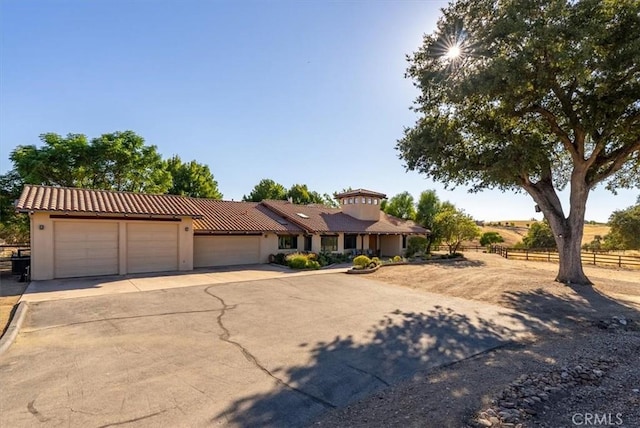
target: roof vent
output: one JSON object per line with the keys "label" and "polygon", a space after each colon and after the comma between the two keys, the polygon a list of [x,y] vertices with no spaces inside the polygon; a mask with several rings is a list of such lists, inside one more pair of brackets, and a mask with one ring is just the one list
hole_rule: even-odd
{"label": "roof vent", "polygon": [[288,225],[288,222],[284,219],[281,218],[276,220],[279,224],[284,225]]}
{"label": "roof vent", "polygon": [[309,217],[308,215],[301,213],[295,213],[300,217],[306,219],[310,218]]}

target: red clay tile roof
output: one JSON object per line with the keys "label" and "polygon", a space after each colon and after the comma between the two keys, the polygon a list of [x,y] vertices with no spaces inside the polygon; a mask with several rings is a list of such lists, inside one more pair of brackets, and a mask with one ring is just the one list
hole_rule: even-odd
{"label": "red clay tile roof", "polygon": [[137,193],[119,192],[89,189],[26,185],[16,206],[18,211],[48,211],[65,212],[77,214],[82,213],[117,214],[170,215],[192,217],[200,217],[199,211],[193,207],[188,198],[174,195],[156,195]]}
{"label": "red clay tile roof", "polygon": [[387,198],[385,194],[365,189],[357,189],[348,191],[335,195],[336,199],[353,196],[374,196],[383,199]]}
{"label": "red clay tile roof", "polygon": [[344,213],[340,209],[317,205],[298,205],[283,201],[268,200],[260,203],[225,201],[169,195],[156,195],[86,189],[26,185],[16,207],[20,211],[47,211],[80,214],[92,213],[109,214],[170,215],[194,217],[194,232],[231,233],[261,233],[265,232],[300,233],[330,233],[334,232],[355,233],[401,234],[406,233],[424,234],[428,231],[412,222],[403,220],[381,213],[380,221],[362,221]]}
{"label": "red clay tile roof", "polygon": [[202,218],[194,221],[194,231],[223,232],[233,233],[268,232],[299,232],[303,231],[294,224],[255,202],[239,202],[192,198],[191,201],[198,210],[203,214]]}
{"label": "red clay tile roof", "polygon": [[[382,213],[379,221],[363,221],[346,214],[339,209],[318,205],[297,205],[284,201],[268,200],[261,203],[273,211],[288,218],[310,233],[319,233],[328,232],[397,234],[406,233],[426,234],[428,231],[411,221],[407,221]],[[298,213],[305,215],[309,218],[300,217]]]}

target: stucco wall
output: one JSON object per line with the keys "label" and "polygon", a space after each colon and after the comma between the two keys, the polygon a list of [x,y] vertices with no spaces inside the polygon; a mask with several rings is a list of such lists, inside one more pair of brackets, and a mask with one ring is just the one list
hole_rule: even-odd
{"label": "stucco wall", "polygon": [[[73,219],[50,219],[50,213],[36,212],[30,216],[31,232],[31,280],[46,280],[54,278],[55,259],[54,248],[54,231],[56,222],[72,222],[81,220]],[[178,230],[178,270],[183,271],[193,270],[193,226],[191,218],[185,217],[180,219]],[[80,221],[100,222],[103,223],[108,222],[118,224],[118,273],[127,274],[127,223],[139,223],[143,220],[116,220],[89,219]],[[154,221],[143,221],[148,224]]]}
{"label": "stucco wall", "polygon": [[402,243],[402,235],[382,235],[380,238],[381,256],[390,257],[403,254]]}

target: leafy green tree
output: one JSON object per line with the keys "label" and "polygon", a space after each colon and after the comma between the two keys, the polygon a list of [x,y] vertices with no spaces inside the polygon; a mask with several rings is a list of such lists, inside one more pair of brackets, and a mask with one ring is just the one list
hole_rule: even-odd
{"label": "leafy green tree", "polygon": [[90,188],[108,190],[155,193],[164,193],[171,187],[171,176],[164,168],[163,162],[155,146],[145,146],[143,138],[130,131],[105,134],[88,142],[86,136],[79,134],[69,134],[65,137],[52,133],[41,134],[40,138],[43,143],[42,148],[34,145],[19,146],[9,155],[17,172],[25,184],[32,184]]}
{"label": "leafy green tree", "polygon": [[605,238],[608,247],[612,249],[623,249],[625,250],[640,249],[640,204],[621,210],[613,212],[609,219],[610,232]]}
{"label": "leafy green tree", "polygon": [[0,176],[0,238],[8,243],[25,243],[29,242],[29,234],[30,230],[29,223],[29,217],[17,214],[14,205],[14,201],[18,199],[23,188],[24,184],[19,174],[14,169]]}
{"label": "leafy green tree", "polygon": [[542,249],[557,249],[557,244],[553,232],[548,223],[546,221],[542,222],[534,222],[528,230],[527,235],[523,238],[522,243],[525,248]]}
{"label": "leafy green tree", "polygon": [[504,239],[498,232],[490,231],[482,234],[480,238],[480,245],[485,246],[492,245],[492,244],[504,242]]}
{"label": "leafy green tree", "polygon": [[155,193],[166,193],[172,185],[172,179],[170,173],[164,169],[164,165],[161,156],[157,151],[156,146],[145,146],[143,138],[131,131],[104,134],[91,141],[91,148],[94,155],[93,163],[94,177],[94,183],[89,187],[120,191]]}
{"label": "leafy green tree", "polygon": [[183,163],[179,156],[176,155],[165,161],[165,168],[170,174],[172,178],[172,185],[167,193],[171,194],[203,198],[222,199],[222,195],[218,189],[218,184],[207,165],[200,164],[195,161],[191,161],[187,163]]}
{"label": "leafy green tree", "polygon": [[328,201],[325,197],[326,195],[322,195],[315,191],[310,191],[306,184],[295,184],[287,191],[287,198],[291,200],[294,204],[320,204],[325,205],[332,202],[330,196]]}
{"label": "leafy green tree", "polygon": [[437,230],[442,239],[447,245],[449,249],[449,253],[452,254],[456,252],[463,241],[469,241],[477,238],[480,234],[480,229],[476,224],[472,217],[464,213],[464,211],[449,207],[445,207],[436,214],[434,221]]}
{"label": "leafy green tree", "polygon": [[243,196],[243,201],[259,202],[266,199],[277,200],[287,200],[287,192],[284,186],[270,179],[262,179],[253,189],[248,195]]}
{"label": "leafy green tree", "polygon": [[427,238],[427,245],[426,252],[430,254],[432,244],[438,244],[440,238],[434,221],[436,215],[442,207],[440,200],[436,194],[435,190],[426,190],[421,193],[417,206],[416,213],[416,221],[422,226],[430,230],[431,232]]}
{"label": "leafy green tree", "polygon": [[384,206],[384,211],[388,214],[399,218],[412,220],[416,218],[416,212],[414,204],[414,198],[410,193],[405,191],[392,197]]}
{"label": "leafy green tree", "polygon": [[[422,47],[410,57],[407,74],[421,91],[414,108],[420,116],[414,126],[406,129],[397,147],[409,170],[416,170],[452,186],[471,184],[474,190],[489,188],[527,191],[544,213],[557,240],[560,261],[557,282],[591,284],[583,271],[580,252],[586,203],[590,191],[601,183],[611,189],[640,186],[640,101],[640,44],[636,41],[640,30],[640,2],[631,0],[609,1],[581,0],[532,0],[525,2],[497,2],[493,0],[458,0],[445,8],[434,33],[424,37]],[[570,194],[568,216],[562,206],[557,192],[568,185]]]}

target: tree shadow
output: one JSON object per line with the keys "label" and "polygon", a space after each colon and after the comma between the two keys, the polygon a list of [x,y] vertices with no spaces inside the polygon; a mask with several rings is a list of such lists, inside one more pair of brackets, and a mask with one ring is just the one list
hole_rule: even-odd
{"label": "tree shadow", "polygon": [[[425,312],[406,312],[397,310],[385,316],[360,337],[336,337],[330,342],[318,342],[309,349],[309,364],[274,368],[268,373],[279,382],[268,392],[239,398],[221,413],[215,416],[212,421],[224,420],[234,425],[246,427],[257,426],[305,426],[329,410],[340,408],[372,394],[379,390],[428,373],[435,368],[448,365],[496,348],[511,345],[523,334],[545,335],[553,333],[568,334],[578,326],[584,325],[592,328],[596,319],[613,315],[637,316],[637,310],[622,305],[593,289],[588,290],[582,287],[578,296],[558,296],[540,289],[532,292],[510,292],[505,294],[503,304],[506,308],[493,316],[466,315],[438,305]],[[459,391],[440,388],[438,392],[443,402],[460,400]],[[537,360],[544,361],[545,355],[536,355]],[[516,346],[511,346],[511,352],[520,352]],[[311,345],[303,343],[298,346],[307,348]],[[478,404],[481,397],[474,397]]]}

